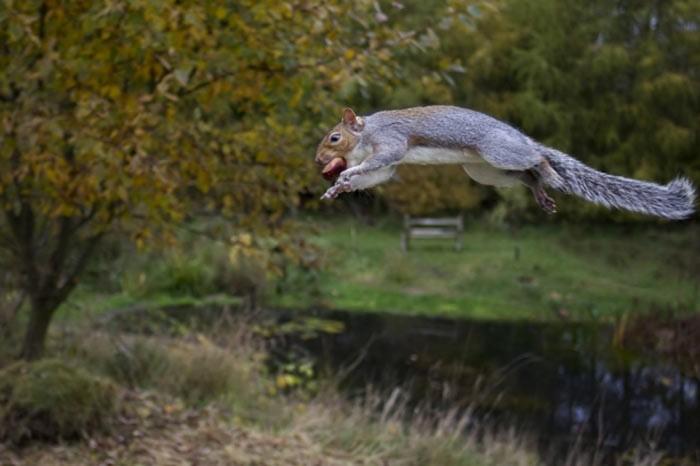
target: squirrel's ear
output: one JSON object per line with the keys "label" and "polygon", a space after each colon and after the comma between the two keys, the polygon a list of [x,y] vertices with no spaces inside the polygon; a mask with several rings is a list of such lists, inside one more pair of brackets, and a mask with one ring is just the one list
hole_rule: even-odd
{"label": "squirrel's ear", "polygon": [[343,123],[349,126],[353,125],[356,121],[357,118],[355,112],[350,108],[345,108],[343,111],[342,119]]}
{"label": "squirrel's ear", "polygon": [[364,126],[364,122],[362,118],[357,116],[354,111],[350,108],[345,108],[343,112],[342,122],[353,131],[358,132],[362,130]]}

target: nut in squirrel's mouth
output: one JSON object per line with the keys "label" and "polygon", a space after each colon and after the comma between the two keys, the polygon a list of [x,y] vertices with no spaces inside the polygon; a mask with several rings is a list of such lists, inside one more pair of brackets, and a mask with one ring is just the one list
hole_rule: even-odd
{"label": "nut in squirrel's mouth", "polygon": [[323,166],[322,175],[325,179],[330,180],[335,180],[339,175],[347,166],[346,160],[342,157],[336,157]]}

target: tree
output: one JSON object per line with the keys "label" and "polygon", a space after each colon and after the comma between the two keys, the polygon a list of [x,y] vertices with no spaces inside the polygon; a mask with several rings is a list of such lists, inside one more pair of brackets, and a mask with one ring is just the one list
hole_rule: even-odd
{"label": "tree", "polygon": [[[535,138],[568,152],[598,168],[623,175],[664,182],[682,173],[700,182],[700,160],[696,155],[700,121],[696,116],[700,110],[700,78],[698,74],[700,5],[690,0],[653,1],[647,2],[600,0],[585,3],[574,0],[506,0],[480,2],[481,17],[471,26],[456,22],[450,34],[469,35],[480,45],[465,58],[466,78],[456,86],[455,99],[510,121]],[[587,204],[566,202],[563,213],[576,217],[590,215],[610,217],[610,213]]]}
{"label": "tree", "polygon": [[[431,53],[419,54],[413,48],[399,52],[401,85],[391,93],[377,91],[361,96],[368,109],[446,103],[470,107],[504,119],[536,139],[570,153],[597,168],[623,175],[665,182],[681,173],[700,183],[700,158],[696,156],[700,122],[700,38],[700,3],[690,0],[647,1],[603,0],[584,2],[576,0],[405,0],[400,22],[413,30],[429,27],[416,41]],[[452,203],[438,197],[440,191],[429,187],[444,184],[447,170],[422,170],[405,177],[400,188],[384,190],[390,204],[401,204],[400,197],[420,199],[425,207],[432,203],[462,209],[461,198]],[[586,216],[629,218],[573,199],[563,203],[561,215],[576,219]],[[506,205],[510,197],[530,195],[524,190],[515,190],[504,196]],[[455,173],[448,183],[466,183]],[[471,196],[472,205],[478,205],[478,197]],[[494,196],[494,190],[485,190],[486,195]],[[521,205],[536,208],[531,201]]]}
{"label": "tree", "polygon": [[340,85],[363,79],[379,80],[391,75],[390,51],[406,39],[375,19],[370,1],[246,0],[225,3],[166,0],[159,2],[97,1],[73,2],[4,0],[0,6],[0,149],[0,252],[17,285],[28,297],[30,316],[20,355],[28,360],[41,356],[49,324],[57,308],[71,293],[100,241],[112,231],[127,232],[138,242],[147,241],[160,228],[186,219],[195,207],[219,210],[238,223],[250,226],[275,223],[284,211],[298,202],[298,194],[315,174],[310,161],[319,119],[337,111],[333,96]]}

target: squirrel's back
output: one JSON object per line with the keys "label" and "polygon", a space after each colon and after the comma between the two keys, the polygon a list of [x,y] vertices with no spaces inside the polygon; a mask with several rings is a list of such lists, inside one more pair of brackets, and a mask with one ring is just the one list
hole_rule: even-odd
{"label": "squirrel's back", "polygon": [[454,106],[435,105],[377,112],[366,117],[369,130],[383,132],[389,130],[405,135],[406,137],[419,139],[421,144],[449,147],[474,147],[486,134],[495,130],[507,133],[511,137],[530,142],[530,138],[515,128],[502,121],[478,111]]}

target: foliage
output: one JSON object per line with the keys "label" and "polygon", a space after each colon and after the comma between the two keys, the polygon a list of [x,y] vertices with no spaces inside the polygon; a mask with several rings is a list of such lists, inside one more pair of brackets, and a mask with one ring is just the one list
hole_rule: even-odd
{"label": "foliage", "polygon": [[[700,78],[697,73],[700,48],[696,30],[700,22],[700,7],[693,1],[643,2],[600,0],[589,2],[547,0],[505,1],[479,3],[480,18],[472,23],[452,20],[445,34],[450,37],[471,36],[480,45],[467,51],[464,77],[456,77],[453,100],[506,119],[537,139],[568,152],[596,167],[614,173],[665,183],[680,172],[700,182],[700,161],[695,154],[700,125],[695,115],[700,111]],[[573,219],[584,216],[611,217],[608,212],[583,203],[571,203],[568,198],[563,213]],[[451,56],[458,51],[448,49],[444,52]]]}
{"label": "foliage", "polygon": [[[700,7],[693,0],[674,0],[663,2],[548,0],[405,0],[401,13],[389,14],[390,21],[425,32],[415,39],[428,54],[409,48],[398,53],[400,84],[389,94],[379,87],[354,94],[360,108],[369,110],[431,104],[453,104],[474,108],[508,121],[532,137],[567,152],[597,168],[613,173],[666,183],[681,172],[700,183],[700,159],[696,155],[700,124],[695,116],[700,112],[700,83],[699,68],[700,44],[697,33],[700,22]],[[446,184],[471,184],[456,174],[448,179],[440,170],[426,170],[422,167],[414,174],[399,179],[395,187],[382,193],[398,209],[443,210],[446,204],[453,210],[479,207],[481,198],[473,188],[443,196]],[[561,203],[562,215],[570,219],[591,218],[632,218],[568,199]],[[513,214],[525,218],[536,206],[530,201]],[[490,199],[500,198],[499,191],[485,190]],[[405,199],[418,199],[419,208],[411,206]]]}
{"label": "foliage", "polygon": [[465,173],[460,166],[442,167],[418,166],[401,166],[397,171],[397,181],[387,185],[382,192],[386,197],[387,203],[394,209],[400,212],[413,215],[425,215],[443,212],[452,213],[460,211],[473,209],[479,206],[484,196],[485,190],[476,184],[467,181]]}
{"label": "foliage", "polygon": [[6,2],[0,8],[0,115],[2,126],[0,153],[0,207],[5,212],[1,246],[11,253],[16,282],[30,297],[33,310],[23,352],[28,359],[42,353],[44,336],[54,310],[72,290],[99,240],[109,231],[126,231],[140,244],[156,237],[161,226],[181,221],[195,211],[214,210],[256,232],[279,226],[282,213],[295,207],[313,172],[308,149],[317,136],[316,122],[336,106],[331,96],[343,84],[391,77],[390,50],[409,39],[372,18],[372,2],[261,1],[214,3],[169,0],[164,2]]}
{"label": "foliage", "polygon": [[141,288],[145,293],[162,293],[174,296],[192,296],[199,297],[214,293],[217,289],[213,286],[215,279],[214,275],[215,268],[214,264],[203,263],[200,258],[190,258],[186,259],[180,254],[175,253],[166,257],[159,267],[155,267],[150,277],[145,271],[139,276]]}
{"label": "foliage", "polygon": [[245,354],[244,348],[236,355],[215,345],[205,337],[200,335],[198,344],[190,344],[163,339],[143,337],[127,337],[111,340],[102,335],[96,335],[73,347],[71,352],[78,360],[127,387],[155,389],[161,392],[178,397],[189,405],[199,405],[218,399],[228,399],[235,403],[235,398],[248,396],[244,391],[248,389],[243,380],[249,376],[249,355]]}
{"label": "foliage", "polygon": [[[136,298],[145,299],[155,296],[185,297],[202,298],[217,294],[224,294],[234,296],[247,296],[257,288],[263,289],[271,275],[266,262],[242,261],[226,253],[236,247],[210,240],[189,239],[183,244],[171,247],[164,251],[134,252],[126,254],[133,262],[126,265],[121,272],[118,289]],[[265,255],[268,251],[261,248],[250,248],[258,255]],[[100,284],[87,283],[94,287]]]}
{"label": "foliage", "polygon": [[[271,387],[271,393],[295,393],[303,397],[317,394],[319,387],[319,368],[317,364],[317,359],[312,352],[300,345],[284,343],[287,338],[293,341],[314,339],[324,335],[341,334],[345,329],[344,323],[340,321],[326,318],[293,316],[286,320],[270,319],[255,325],[252,329],[256,335],[265,338],[270,355],[267,359],[267,369],[275,378],[274,387]],[[281,352],[278,347],[282,348]]]}
{"label": "foliage", "polygon": [[34,363],[17,362],[0,371],[0,439],[14,443],[19,443],[30,440],[48,440],[73,439],[88,431],[105,428],[115,409],[116,391],[113,385],[86,372],[56,359],[48,359]]}
{"label": "foliage", "polygon": [[106,241],[96,250],[95,259],[85,272],[83,281],[64,308],[62,314],[72,313],[69,318],[84,309],[99,313],[132,307],[145,308],[161,307],[170,310],[187,304],[198,307],[218,304],[249,308],[261,306],[273,283],[277,287],[311,287],[320,266],[318,250],[305,238],[310,226],[296,222],[289,232],[277,232],[275,236],[245,232],[217,220],[206,223],[190,222],[180,226],[175,245],[154,245],[146,249],[137,249],[129,240]]}
{"label": "foliage", "polygon": [[[304,181],[305,171],[292,169],[303,165],[313,119],[298,117],[302,114],[317,115],[331,106],[327,102],[333,83],[354,78],[369,63],[376,66],[392,41],[376,27],[371,36],[345,32],[343,18],[362,11],[363,4],[288,2],[240,2],[228,6],[202,5],[197,2],[167,2],[159,5],[115,3],[71,4],[22,2],[6,4],[2,14],[4,46],[2,83],[4,133],[2,183],[5,208],[18,209],[12,203],[31,200],[35,214],[54,218],[88,217],[98,226],[123,217],[168,221],[181,219],[189,206],[184,203],[194,194],[204,195],[216,187],[227,187],[221,206],[225,213],[269,214],[291,204]],[[139,237],[145,239],[149,232],[142,230]]]}
{"label": "foliage", "polygon": [[106,343],[97,338],[90,339],[90,351],[84,348],[84,357],[104,373],[117,382],[130,388],[140,387],[145,388],[154,387],[158,383],[166,380],[170,364],[167,350],[155,343],[139,338],[123,341],[118,341],[113,344]]}

